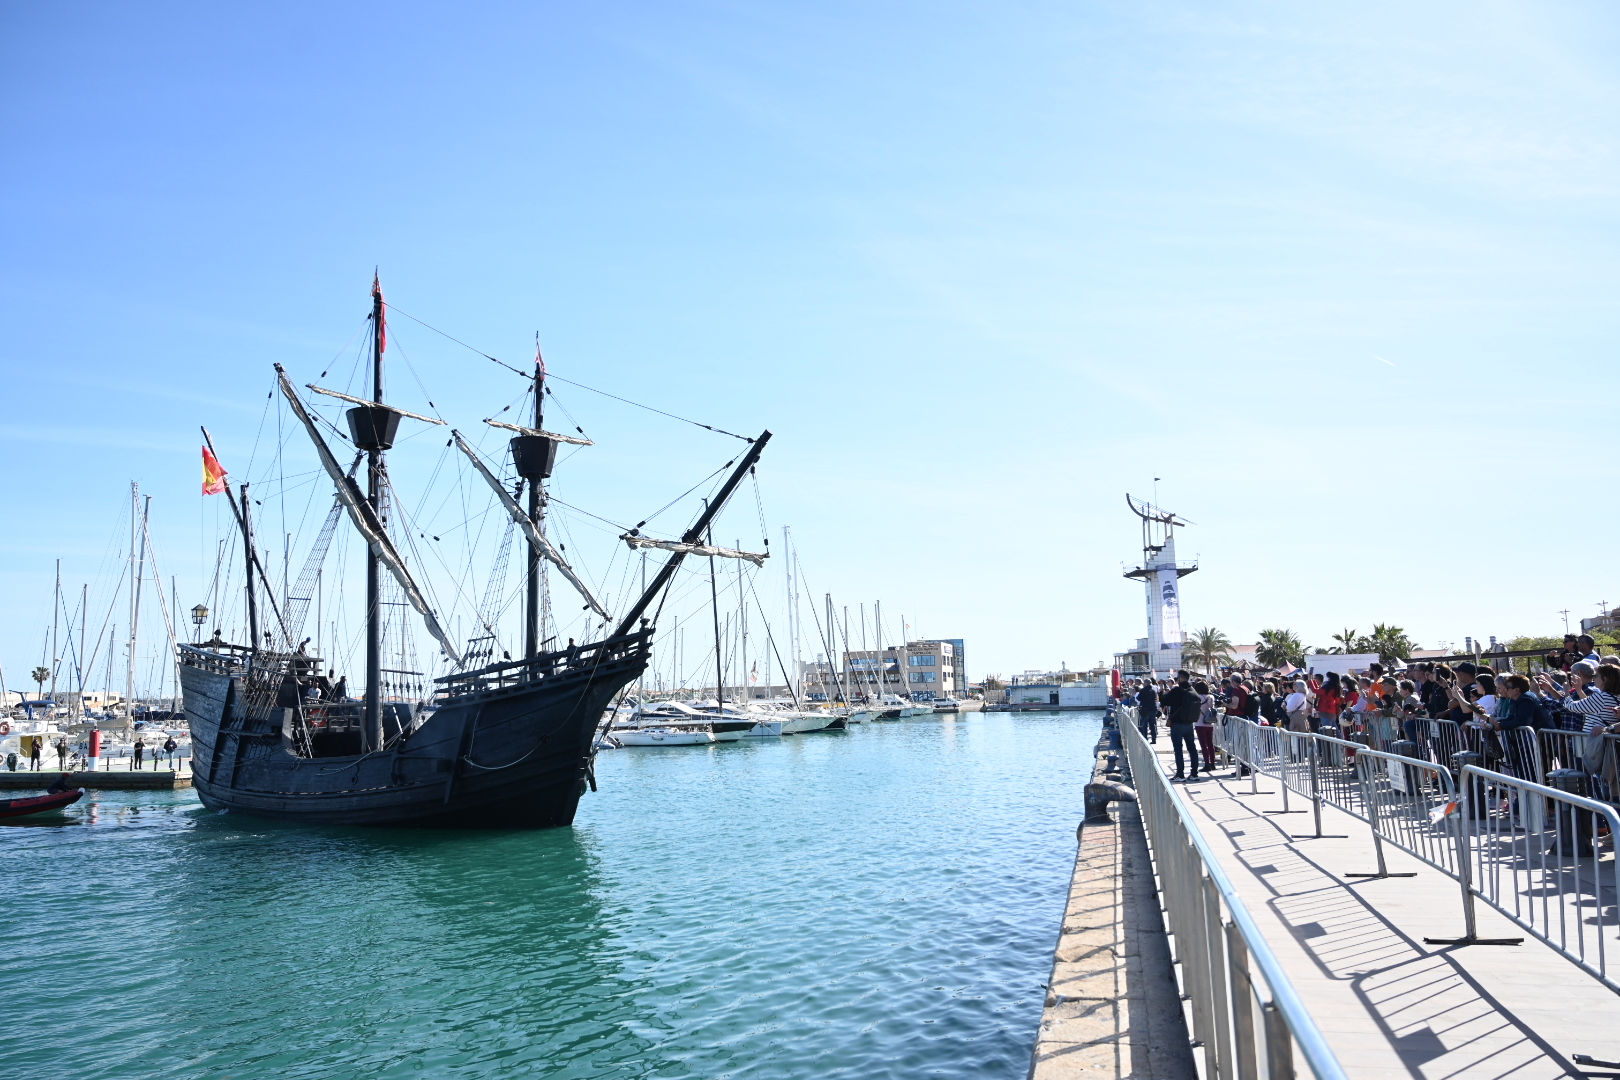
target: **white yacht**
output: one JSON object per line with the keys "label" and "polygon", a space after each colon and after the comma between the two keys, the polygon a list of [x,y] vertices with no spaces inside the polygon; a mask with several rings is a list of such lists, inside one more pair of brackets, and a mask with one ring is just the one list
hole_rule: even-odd
{"label": "white yacht", "polygon": [[671,701],[638,706],[624,726],[613,731],[660,728],[676,731],[706,731],[715,742],[732,742],[751,735],[770,735],[769,731],[753,732],[762,718],[728,704],[724,710],[717,709],[713,700],[688,703]]}
{"label": "white yacht", "polygon": [[706,745],[719,740],[710,732],[696,729],[678,730],[666,727],[651,727],[632,729],[616,729],[607,737],[619,747],[646,746],[673,746]]}

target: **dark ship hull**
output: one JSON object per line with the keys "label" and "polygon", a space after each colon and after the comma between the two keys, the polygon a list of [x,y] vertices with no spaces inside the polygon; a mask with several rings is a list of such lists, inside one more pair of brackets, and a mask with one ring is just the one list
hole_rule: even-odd
{"label": "dark ship hull", "polygon": [[205,807],[251,815],[320,824],[431,827],[526,828],[570,825],[592,775],[595,737],[605,710],[617,693],[646,669],[651,633],[645,630],[526,661],[503,664],[443,680],[432,712],[418,722],[407,707],[391,709],[381,750],[359,754],[358,704],[303,702],[297,669],[309,658],[262,653],[252,656],[194,646],[181,646],[181,681],[193,745],[194,788]]}

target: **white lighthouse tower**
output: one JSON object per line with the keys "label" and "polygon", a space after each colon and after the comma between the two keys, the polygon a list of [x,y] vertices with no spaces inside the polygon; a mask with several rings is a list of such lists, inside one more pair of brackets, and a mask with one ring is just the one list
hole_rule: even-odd
{"label": "white lighthouse tower", "polygon": [[1178,565],[1175,553],[1174,528],[1192,524],[1146,502],[1139,502],[1126,494],[1128,506],[1142,520],[1143,540],[1143,559],[1141,565],[1125,572],[1124,577],[1143,580],[1146,593],[1148,667],[1156,673],[1172,672],[1182,667],[1183,623],[1179,579],[1198,570],[1196,564]]}

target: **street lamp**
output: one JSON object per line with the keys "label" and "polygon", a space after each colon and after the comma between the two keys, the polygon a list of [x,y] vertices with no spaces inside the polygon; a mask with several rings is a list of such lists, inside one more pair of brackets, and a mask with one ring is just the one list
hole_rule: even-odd
{"label": "street lamp", "polygon": [[201,640],[201,629],[208,618],[209,614],[209,609],[204,604],[198,604],[191,609],[191,616],[198,635],[198,640]]}

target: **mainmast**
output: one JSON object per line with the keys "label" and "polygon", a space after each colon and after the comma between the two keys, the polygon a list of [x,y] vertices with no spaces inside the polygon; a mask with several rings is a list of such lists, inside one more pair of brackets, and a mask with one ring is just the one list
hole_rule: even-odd
{"label": "mainmast", "polygon": [[[527,516],[535,529],[527,542],[527,562],[524,651],[525,659],[534,659],[540,652],[542,629],[541,577],[542,573],[542,549],[534,538],[542,534],[545,505],[542,481],[550,476],[555,459],[556,441],[538,435],[520,435],[509,442],[517,472],[528,482]],[[537,334],[532,417],[534,431],[542,431],[545,367],[540,353]]]}
{"label": "mainmast", "polygon": [[[367,454],[367,503],[371,509],[373,520],[386,532],[383,510],[384,465],[382,452],[391,447],[401,415],[383,405],[383,357],[386,346],[385,304],[379,281],[374,275],[372,321],[372,404],[348,409],[346,415],[354,445]],[[381,601],[381,561],[376,547],[368,544],[366,558],[366,681],[362,743],[363,752],[375,752],[383,747],[381,678],[383,613]]]}

